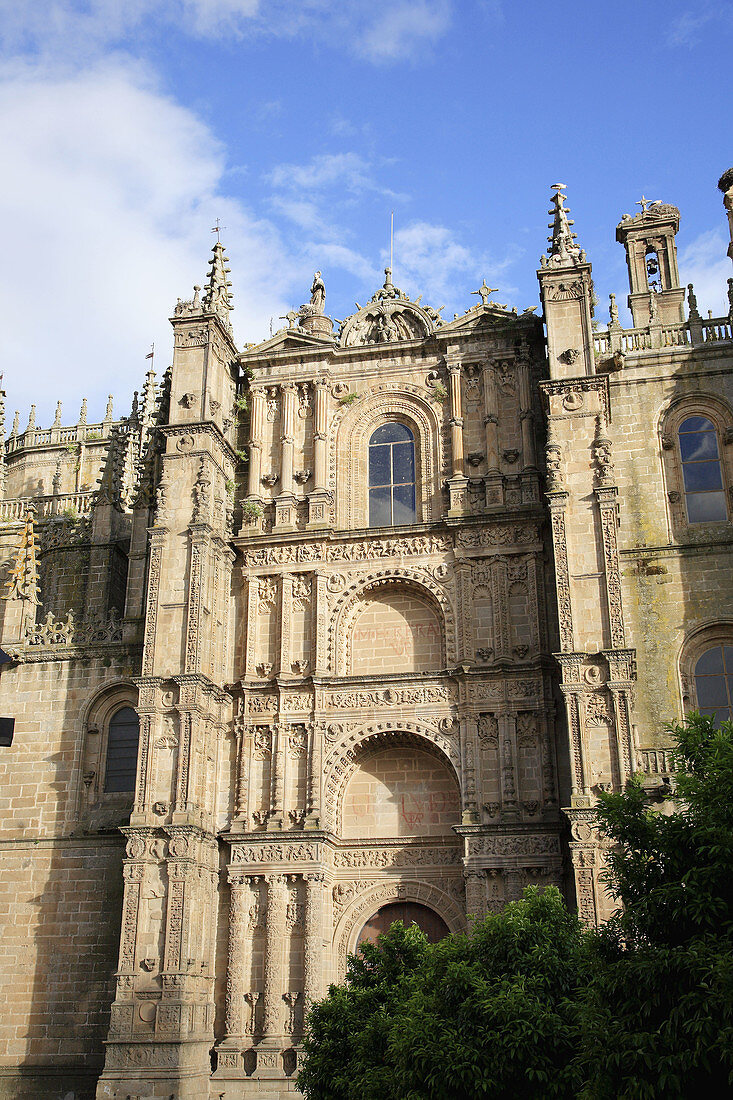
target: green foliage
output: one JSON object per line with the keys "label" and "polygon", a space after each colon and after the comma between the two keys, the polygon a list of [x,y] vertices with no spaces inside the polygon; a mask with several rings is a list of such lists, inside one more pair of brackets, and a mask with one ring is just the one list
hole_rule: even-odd
{"label": "green foliage", "polygon": [[235,452],[237,458],[242,465],[248,463],[248,454],[238,448]]}
{"label": "green foliage", "polygon": [[575,916],[568,913],[557,890],[526,889],[523,900],[477,924],[471,936],[451,936],[432,946],[418,929],[395,924],[376,946],[362,945],[349,962],[347,980],[311,1009],[298,1086],[309,1100],[451,1100],[456,1097],[512,1098],[525,1096],[547,1100],[684,1100],[691,1096],[733,1095],[733,724],[725,722],[718,731],[710,719],[694,713],[682,727],[669,727],[677,744],[677,813],[670,816],[651,807],[638,780],[631,780],[623,794],[603,795],[597,812],[600,829],[612,843],[606,884],[624,908],[599,932],[582,931]]}
{"label": "green foliage", "polygon": [[607,885],[624,908],[601,930],[589,936],[589,944],[599,960],[583,999],[580,1056],[586,1082],[583,1100],[643,1100],[647,1098],[728,1095],[733,1087],[733,725],[726,721],[718,730],[710,717],[692,713],[682,726],[669,726],[677,745],[677,812],[670,816],[650,808],[638,779],[628,783],[624,793],[602,795],[597,813],[601,829],[615,845],[608,859]]}
{"label": "green foliage", "polygon": [[255,501],[245,501],[242,505],[242,510],[243,522],[247,524],[251,524],[255,522],[263,516],[263,510],[259,503]]}
{"label": "green foliage", "polygon": [[440,402],[444,402],[447,398],[448,392],[444,384],[438,380],[437,380],[432,383],[433,399]]}
{"label": "green foliage", "polygon": [[232,497],[234,496],[236,485],[235,481],[231,479],[227,479],[225,482],[225,489],[228,495]]}
{"label": "green foliage", "polygon": [[676,777],[678,812],[669,816],[650,809],[638,779],[630,781],[623,794],[602,794],[597,812],[601,829],[616,845],[609,857],[608,886],[624,907],[612,925],[630,944],[681,944],[708,932],[730,936],[733,928],[733,725],[727,721],[718,730],[710,717],[692,713],[681,727],[669,726],[677,745],[678,773]]}
{"label": "green foliage", "polygon": [[339,399],[339,405],[344,406],[349,406],[359,399],[359,393],[351,392],[346,394]]}
{"label": "green foliage", "polygon": [[244,412],[249,411],[249,402],[247,396],[244,394],[240,394],[235,400],[234,405],[237,411]]}
{"label": "green foliage", "polygon": [[465,1096],[501,1099],[525,1095],[574,1099],[578,1083],[572,1057],[577,1044],[576,993],[586,967],[582,959],[582,933],[576,917],[568,913],[557,890],[528,888],[523,899],[477,925],[472,936],[452,936],[432,946],[418,929],[395,924],[376,947],[364,944],[350,960],[345,986],[332,986],[326,999],[312,1009],[305,1043],[306,1059],[297,1084],[310,1100],[338,1100],[359,1095],[363,1100],[427,1100]]}

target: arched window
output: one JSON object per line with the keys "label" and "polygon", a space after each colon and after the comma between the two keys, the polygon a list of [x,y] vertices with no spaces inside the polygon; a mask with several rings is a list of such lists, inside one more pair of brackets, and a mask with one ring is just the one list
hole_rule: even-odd
{"label": "arched window", "polygon": [[402,423],[387,423],[378,428],[371,436],[369,444],[369,524],[373,527],[402,525],[416,522],[415,470],[415,447],[413,433]]}
{"label": "arched window", "polygon": [[701,713],[715,716],[716,725],[733,717],[733,645],[717,645],[703,653],[696,663],[694,670],[695,690],[697,706]]}
{"label": "arched window", "polygon": [[687,417],[680,425],[678,435],[683,475],[684,490],[688,521],[690,524],[726,520],[727,512],[716,429],[713,423],[706,416],[695,415]]}
{"label": "arched window", "polygon": [[125,706],[115,712],[109,721],[104,786],[105,793],[125,792],[134,791],[135,785],[139,731],[139,722],[138,715],[132,707]]}

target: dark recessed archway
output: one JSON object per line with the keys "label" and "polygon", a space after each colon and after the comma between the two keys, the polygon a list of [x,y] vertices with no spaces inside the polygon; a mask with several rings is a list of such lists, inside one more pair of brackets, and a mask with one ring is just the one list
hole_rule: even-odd
{"label": "dark recessed archway", "polygon": [[397,921],[402,921],[405,926],[416,924],[426,935],[429,942],[437,942],[449,934],[449,928],[440,916],[427,906],[413,902],[395,902],[384,905],[365,923],[357,942],[367,941],[376,944],[379,935],[388,931],[392,924]]}

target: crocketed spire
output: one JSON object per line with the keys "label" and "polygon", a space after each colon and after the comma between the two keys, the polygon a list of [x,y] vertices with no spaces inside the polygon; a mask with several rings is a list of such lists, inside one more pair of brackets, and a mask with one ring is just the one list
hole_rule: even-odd
{"label": "crocketed spire", "polygon": [[556,184],[551,186],[555,193],[552,198],[553,205],[547,212],[553,216],[553,222],[547,224],[552,231],[552,235],[547,238],[550,246],[546,251],[555,264],[573,263],[582,258],[580,251],[575,242],[577,235],[571,231],[574,221],[568,218],[569,210],[565,207],[566,197],[563,193],[567,186],[563,184]]}
{"label": "crocketed spire", "polygon": [[232,295],[228,288],[232,285],[227,279],[230,270],[223,246],[218,240],[212,250],[213,256],[209,263],[210,270],[203,300],[203,307],[206,312],[214,312],[229,331],[231,327],[229,313],[233,307],[231,303]]}
{"label": "crocketed spire", "polygon": [[30,605],[39,605],[40,590],[38,582],[37,554],[38,550],[34,526],[35,505],[29,503],[26,507],[24,527],[20,542],[16,552],[9,579],[5,583],[6,592],[4,599],[9,600],[18,599],[27,601]]}

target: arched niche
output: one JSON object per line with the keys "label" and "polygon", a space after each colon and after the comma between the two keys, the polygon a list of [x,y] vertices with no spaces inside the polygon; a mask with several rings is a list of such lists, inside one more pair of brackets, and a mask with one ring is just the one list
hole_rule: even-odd
{"label": "arched niche", "polygon": [[393,620],[396,627],[401,613],[407,639],[408,623],[404,616],[412,602],[415,639],[418,644],[420,663],[430,661],[432,668],[414,667],[408,669],[380,667],[376,671],[383,673],[394,671],[436,671],[444,669],[453,661],[456,651],[454,610],[447,594],[441,585],[418,571],[407,569],[384,569],[359,578],[343,595],[332,616],[330,642],[330,667],[338,675],[353,675],[353,654],[354,626],[376,594],[394,608],[394,601],[401,600],[401,610]]}
{"label": "arched niche", "polygon": [[441,513],[440,483],[443,452],[442,414],[416,388],[395,390],[378,387],[363,399],[356,402],[335,417],[331,466],[331,487],[335,494],[338,526],[345,529],[366,528],[369,524],[368,489],[368,443],[376,429],[386,423],[402,423],[412,432],[415,442],[416,522],[423,523],[436,519]]}
{"label": "arched niche", "polygon": [[443,756],[431,747],[415,745],[414,739],[402,738],[395,741],[382,740],[363,750],[359,755],[343,788],[338,816],[339,834],[345,840],[389,839],[420,836],[456,839],[452,828],[461,820],[461,804],[459,787],[453,770]]}

